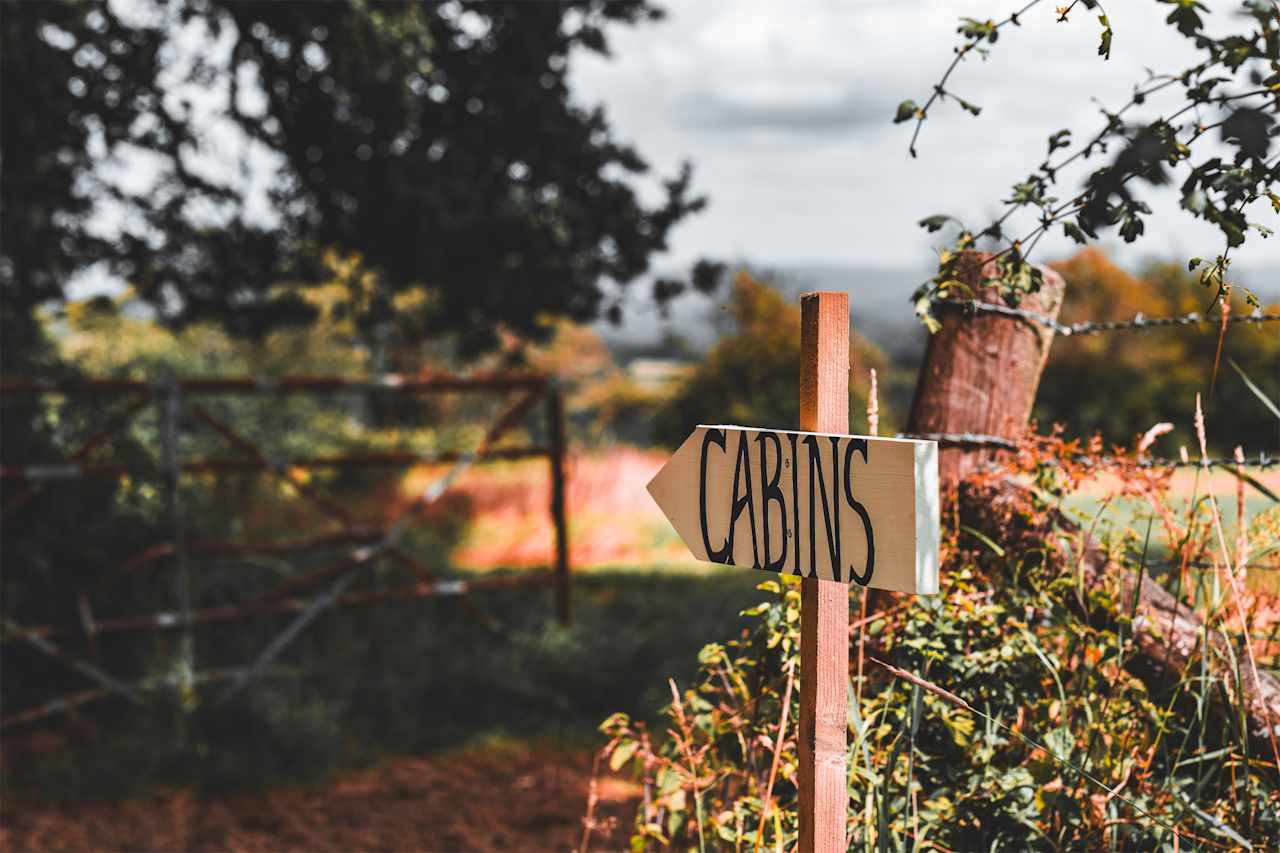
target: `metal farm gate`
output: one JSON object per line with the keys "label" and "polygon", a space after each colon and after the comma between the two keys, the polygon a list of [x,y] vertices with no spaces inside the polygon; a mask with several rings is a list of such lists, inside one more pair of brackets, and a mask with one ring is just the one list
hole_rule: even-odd
{"label": "metal farm gate", "polygon": [[[386,375],[368,379],[319,376],[174,378],[157,381],[102,379],[62,382],[30,380],[0,381],[0,406],[38,405],[52,397],[87,398],[111,409],[65,460],[34,459],[0,466],[0,533],[11,533],[32,501],[56,499],[58,490],[90,480],[147,481],[159,490],[168,537],[118,559],[104,554],[101,577],[66,592],[58,611],[76,615],[57,624],[22,625],[4,608],[3,631],[6,642],[19,642],[92,680],[97,686],[6,715],[0,724],[5,730],[114,695],[138,703],[142,692],[162,686],[150,681],[131,683],[108,672],[97,658],[97,639],[109,635],[175,632],[189,665],[186,687],[216,681],[227,682],[221,702],[250,684],[318,615],[332,608],[434,597],[458,597],[469,608],[468,594],[487,589],[533,586],[553,586],[556,614],[563,625],[570,619],[570,587],[565,490],[564,403],[552,378],[523,372],[479,375]],[[267,396],[275,407],[284,395],[331,395],[335,393],[375,394],[381,399],[402,401],[428,395],[501,395],[504,403],[470,450],[376,450],[280,458],[269,453],[206,403],[215,397]],[[401,543],[421,513],[440,499],[469,467],[489,461],[547,458],[554,546],[549,568],[488,577],[442,579]],[[184,478],[208,474],[260,474],[273,479],[325,519],[328,529],[260,540],[214,540],[195,537],[182,500]],[[447,465],[446,471],[378,524],[358,523],[346,506],[311,483],[311,471],[353,469],[402,469],[420,465]],[[338,548],[339,558],[286,576],[277,586],[240,603],[196,606],[193,567],[202,559],[282,557]],[[237,622],[290,615],[287,625],[245,666],[201,671],[194,666],[194,627]],[[111,589],[102,581],[162,565],[173,571],[172,606],[165,611],[95,618],[95,598]],[[100,452],[149,409],[159,441],[159,450],[146,459],[100,461]],[[409,571],[415,582],[391,588],[351,590],[362,570],[384,559]],[[501,438],[525,422],[540,403],[545,444],[501,444]],[[205,440],[217,437],[230,454],[183,457],[182,437],[200,428]],[[5,565],[5,573],[22,573],[23,566]]]}

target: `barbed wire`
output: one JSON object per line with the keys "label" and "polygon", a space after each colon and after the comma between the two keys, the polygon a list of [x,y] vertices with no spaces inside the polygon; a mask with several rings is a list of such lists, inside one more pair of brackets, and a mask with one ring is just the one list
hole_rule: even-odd
{"label": "barbed wire", "polygon": [[[936,300],[933,305],[960,311],[968,315],[985,314],[1014,317],[1042,325],[1063,336],[1072,336],[1117,331],[1131,331],[1178,326],[1221,324],[1222,317],[1205,316],[1195,311],[1181,316],[1157,317],[1147,317],[1141,313],[1127,321],[1087,321],[1065,324],[1047,315],[1023,309],[975,300],[947,300]],[[1225,319],[1229,323],[1255,323],[1280,322],[1280,314],[1267,314],[1258,309],[1249,314],[1230,315]]]}
{"label": "barbed wire", "polygon": [[[1246,456],[1243,462],[1227,457],[1172,459],[1153,457],[1126,461],[1144,468],[1174,468],[1213,467],[1236,468],[1245,467],[1267,469],[1280,465],[1280,456],[1271,456],[1263,450],[1252,457]],[[898,438],[936,441],[940,444],[954,446],[987,447],[1012,451],[1020,449],[1019,443],[1006,437],[975,433],[914,433],[903,432],[896,434]],[[1072,458],[1077,461],[1105,464],[1121,460],[1113,456],[1095,456],[1087,454],[1079,454]]]}
{"label": "barbed wire", "polygon": [[998,436],[972,433],[916,433],[900,432],[895,436],[898,438],[936,441],[940,444],[955,446],[993,447],[1008,450],[1016,450],[1020,447],[1015,441]]}

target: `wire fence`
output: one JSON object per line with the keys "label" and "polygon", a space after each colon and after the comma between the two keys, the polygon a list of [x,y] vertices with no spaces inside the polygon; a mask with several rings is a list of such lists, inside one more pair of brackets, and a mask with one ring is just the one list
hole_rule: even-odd
{"label": "wire fence", "polygon": [[[1147,317],[1141,313],[1126,321],[1086,321],[1063,323],[1043,313],[979,300],[942,299],[934,301],[932,307],[959,312],[968,317],[987,315],[1014,318],[1043,326],[1059,336],[1074,336],[1202,325],[1241,324],[1260,324],[1280,322],[1280,313],[1268,314],[1257,308],[1250,314],[1227,314],[1214,317],[1194,312],[1178,316]],[[1186,458],[1174,459],[1150,457],[1126,461],[1144,468],[1222,468],[1236,470],[1247,467],[1266,470],[1280,465],[1280,456],[1260,451],[1241,460],[1233,458]],[[941,446],[980,448],[1015,451],[1021,446],[1015,438],[985,433],[963,432],[918,433],[903,432],[898,437],[937,441]],[[1118,461],[1114,457],[1081,455],[1074,460],[1088,464],[1107,465]]]}
{"label": "wire fence", "polygon": [[[1113,456],[1099,456],[1088,454],[1079,454],[1073,457],[1073,461],[1100,466],[1104,466],[1121,461],[1144,468],[1217,468],[1238,469],[1243,467],[1269,469],[1280,465],[1280,457],[1274,457],[1263,451],[1253,456],[1245,456],[1243,461],[1225,457],[1189,457],[1185,459],[1174,459],[1151,457],[1123,460]],[[1021,446],[1017,440],[995,435],[974,433],[927,433],[899,432],[896,437],[900,438],[935,441],[944,446],[988,448],[1011,451],[1018,451]]]}
{"label": "wire fence", "polygon": [[936,300],[933,307],[959,311],[969,316],[985,314],[1012,317],[1039,324],[1062,336],[1075,336],[1122,331],[1141,331],[1169,327],[1203,325],[1217,325],[1225,322],[1231,324],[1261,324],[1280,321],[1280,314],[1267,314],[1258,309],[1249,314],[1212,317],[1193,312],[1184,315],[1149,318],[1140,313],[1128,321],[1084,321],[1073,323],[1063,323],[1047,315],[1029,310],[975,300],[948,300]]}

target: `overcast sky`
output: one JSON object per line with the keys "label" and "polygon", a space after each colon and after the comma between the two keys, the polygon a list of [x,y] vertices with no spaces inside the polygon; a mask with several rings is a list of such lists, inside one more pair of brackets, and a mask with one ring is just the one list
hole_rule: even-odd
{"label": "overcast sky", "polygon": [[[912,126],[891,123],[897,103],[910,97],[922,103],[951,58],[959,16],[1000,19],[1014,7],[1008,0],[796,0],[783,4],[765,0],[659,0],[669,14],[663,22],[613,31],[612,57],[578,56],[572,66],[572,87],[582,103],[602,103],[620,137],[635,144],[661,174],[671,174],[686,157],[695,164],[696,186],[712,200],[709,209],[677,228],[669,263],[682,263],[696,257],[747,258],[767,264],[832,263],[924,268],[932,263],[931,238],[914,224],[925,215],[946,211],[983,225],[1013,184],[1043,160],[1049,133],[1071,127],[1079,138],[1101,126],[1096,102],[1119,108],[1147,72],[1180,70],[1195,61],[1192,45],[1163,22],[1165,10],[1151,1],[1107,4],[1115,34],[1110,62],[1096,56],[1100,29],[1096,15],[1080,8],[1067,23],[1055,23],[1054,4],[1047,2],[1025,15],[1022,26],[1005,28],[989,59],[965,61],[948,86],[983,109],[976,119],[952,104],[933,110],[914,161],[906,151]],[[1146,236],[1132,247],[1113,247],[1126,263],[1155,255],[1182,258],[1221,252],[1220,232],[1179,211],[1173,194],[1153,202],[1156,212]],[[1255,239],[1235,253],[1237,267],[1280,261],[1280,237],[1266,243]],[[1216,31],[1230,25],[1238,3],[1210,0]],[[1057,235],[1040,243],[1040,261],[1070,253],[1072,244]],[[1251,216],[1273,225],[1274,215],[1260,207]],[[1173,101],[1152,101],[1149,116]],[[1063,196],[1078,185],[1068,178],[1062,183]]]}

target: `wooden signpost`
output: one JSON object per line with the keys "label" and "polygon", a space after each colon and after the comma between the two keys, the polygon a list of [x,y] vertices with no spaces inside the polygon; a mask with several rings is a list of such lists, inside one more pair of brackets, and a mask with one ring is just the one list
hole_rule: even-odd
{"label": "wooden signpost", "polygon": [[932,593],[937,591],[937,446],[930,442],[805,432],[762,430],[731,426],[699,426],[649,484],[649,490],[695,557],[704,561],[913,593]]}
{"label": "wooden signpost", "polygon": [[939,514],[937,445],[933,442],[844,435],[848,428],[849,322],[848,295],[839,291],[802,294],[801,432],[700,425],[649,484],[649,491],[693,554],[700,560],[802,576],[802,597],[799,766],[801,851],[844,852],[847,795],[846,755],[849,601],[847,583],[925,595],[938,591]]}

